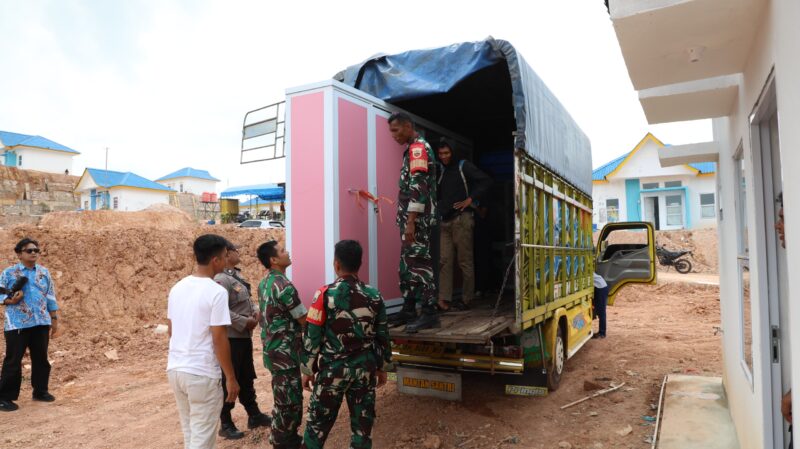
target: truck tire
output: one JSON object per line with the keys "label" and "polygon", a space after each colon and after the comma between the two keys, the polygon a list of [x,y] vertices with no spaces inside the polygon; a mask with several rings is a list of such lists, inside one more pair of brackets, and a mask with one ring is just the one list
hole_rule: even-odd
{"label": "truck tire", "polygon": [[547,386],[550,391],[554,391],[559,388],[561,379],[563,374],[566,361],[566,343],[564,335],[564,329],[563,325],[559,325],[553,348],[553,356],[548,368],[547,379]]}
{"label": "truck tire", "polygon": [[677,272],[682,273],[680,274],[685,274],[690,272],[692,268],[692,266],[691,262],[685,259],[680,259],[676,261],[675,260],[674,266]]}

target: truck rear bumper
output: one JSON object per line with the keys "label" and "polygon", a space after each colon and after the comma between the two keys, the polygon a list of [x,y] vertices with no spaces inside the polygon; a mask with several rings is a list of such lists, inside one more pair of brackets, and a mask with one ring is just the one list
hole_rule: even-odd
{"label": "truck rear bumper", "polygon": [[393,350],[392,357],[395,362],[401,365],[447,369],[459,371],[474,371],[495,374],[522,374],[525,368],[524,359],[492,356],[464,354],[441,354],[429,355]]}

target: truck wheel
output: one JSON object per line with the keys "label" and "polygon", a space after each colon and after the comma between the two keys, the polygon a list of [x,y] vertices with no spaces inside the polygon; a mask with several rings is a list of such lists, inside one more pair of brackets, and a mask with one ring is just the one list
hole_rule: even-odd
{"label": "truck wheel", "polygon": [[567,357],[566,356],[566,347],[564,335],[564,330],[563,326],[559,326],[554,344],[552,360],[548,369],[547,378],[547,387],[552,391],[556,391],[559,387]]}
{"label": "truck wheel", "polygon": [[685,274],[690,272],[692,268],[692,266],[691,262],[685,259],[680,259],[674,262],[675,270],[682,274]]}

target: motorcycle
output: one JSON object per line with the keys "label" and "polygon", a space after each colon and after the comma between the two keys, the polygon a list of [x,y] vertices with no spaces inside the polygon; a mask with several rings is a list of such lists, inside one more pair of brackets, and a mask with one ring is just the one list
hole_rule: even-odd
{"label": "motorcycle", "polygon": [[692,269],[692,263],[686,258],[682,257],[686,255],[692,256],[692,252],[688,250],[670,251],[661,246],[656,246],[656,253],[660,264],[664,266],[673,266],[679,273],[684,274],[689,273]]}

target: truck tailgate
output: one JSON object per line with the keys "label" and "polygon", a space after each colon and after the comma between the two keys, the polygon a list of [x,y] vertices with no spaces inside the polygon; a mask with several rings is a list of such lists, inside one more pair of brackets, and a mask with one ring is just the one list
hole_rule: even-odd
{"label": "truck tailgate", "polygon": [[433,329],[427,329],[411,334],[403,332],[405,325],[396,326],[389,329],[391,338],[395,339],[447,343],[462,343],[483,344],[489,341],[491,337],[507,330],[513,329],[515,322],[515,317],[513,309],[509,307],[498,310],[495,316],[493,308],[482,307],[460,312],[448,312],[440,315],[441,327]]}

